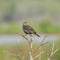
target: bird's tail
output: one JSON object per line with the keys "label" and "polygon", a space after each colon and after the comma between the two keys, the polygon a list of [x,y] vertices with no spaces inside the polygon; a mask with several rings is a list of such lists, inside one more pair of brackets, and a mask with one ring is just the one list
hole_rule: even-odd
{"label": "bird's tail", "polygon": [[39,37],[40,37],[37,33],[35,34]]}

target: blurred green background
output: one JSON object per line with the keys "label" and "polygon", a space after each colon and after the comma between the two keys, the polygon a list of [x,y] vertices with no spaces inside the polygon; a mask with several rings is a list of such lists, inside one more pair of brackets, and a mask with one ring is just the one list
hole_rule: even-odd
{"label": "blurred green background", "polygon": [[[60,0],[36,0],[38,1],[34,0],[36,1],[32,0],[34,1],[30,0],[16,0],[18,1],[14,0],[0,0],[0,34],[7,34],[15,32],[22,32],[21,29],[20,25],[23,24],[21,22],[25,21],[29,21],[30,24],[32,21],[32,25],[34,25],[34,29],[35,27],[36,29],[39,33],[60,33]],[[34,23],[35,21],[35,24],[33,24]]]}

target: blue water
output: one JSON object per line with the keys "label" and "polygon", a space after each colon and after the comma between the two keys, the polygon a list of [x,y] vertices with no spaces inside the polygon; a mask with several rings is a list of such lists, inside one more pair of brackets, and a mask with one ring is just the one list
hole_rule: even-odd
{"label": "blue water", "polygon": [[[27,42],[23,37],[14,35],[0,35],[0,45],[7,44],[19,44],[25,42]],[[45,40],[45,42],[50,41],[54,41],[58,40],[58,36],[54,35],[48,35],[48,36]],[[33,37],[32,38],[34,43],[40,43],[41,41],[44,37],[44,35],[40,35],[42,36],[40,38],[35,36]]]}

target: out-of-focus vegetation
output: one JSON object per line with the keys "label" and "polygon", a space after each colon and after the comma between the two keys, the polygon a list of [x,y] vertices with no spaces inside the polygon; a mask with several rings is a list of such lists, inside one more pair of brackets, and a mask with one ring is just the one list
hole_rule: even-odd
{"label": "out-of-focus vegetation", "polygon": [[[6,45],[0,46],[0,60],[20,60],[24,57],[22,56],[26,57],[23,59],[28,60],[29,60],[29,53],[28,53],[30,48],[29,47],[29,46],[26,42],[25,44],[15,45]],[[42,55],[42,60],[47,60],[47,58],[50,54],[52,45],[52,42],[51,42],[49,43],[48,43],[44,45],[43,46],[42,48],[44,52]],[[60,60],[60,48],[59,44],[60,46],[60,41],[58,39],[58,42],[55,42],[55,48],[59,48],[58,52],[55,54],[53,55],[55,56],[52,56],[51,60]],[[33,44],[33,50],[35,50],[38,46],[38,44]],[[17,56],[20,56],[20,58],[15,57]],[[37,59],[39,58],[35,59],[35,60],[39,60]],[[19,49],[20,49],[20,50],[19,51]]]}
{"label": "out-of-focus vegetation", "polygon": [[[43,33],[52,34],[59,34],[60,32],[60,25],[55,25],[53,24],[49,21],[44,21],[41,23],[38,22],[37,24],[36,21],[33,25],[33,22],[29,24],[38,32],[39,33],[45,34]],[[19,33],[23,33],[22,26],[22,24],[18,24],[12,23],[7,27],[3,26],[5,25],[0,24],[0,34],[8,34]]]}
{"label": "out-of-focus vegetation", "polygon": [[[32,0],[34,1],[30,0],[0,0],[0,34],[7,34],[19,32],[20,34],[22,32],[21,27],[19,24],[19,22],[24,21],[26,17],[31,20],[33,20],[33,22],[34,24],[34,21],[36,21],[40,22],[42,19],[43,22],[42,23],[37,23],[33,25],[33,24],[32,24],[34,28],[35,28],[37,32],[42,33],[60,33],[60,22],[59,24],[60,20],[60,0]],[[4,27],[3,25],[6,21],[7,26],[10,22],[11,23],[8,28]],[[51,21],[45,21],[44,23],[45,18],[51,18],[49,20]],[[54,25],[50,22],[56,23],[56,25]],[[14,23],[18,22],[17,23],[17,24]]]}
{"label": "out-of-focus vegetation", "polygon": [[49,21],[46,21],[40,24],[40,29],[41,33],[52,33],[50,34],[55,33],[60,33],[60,26],[59,25],[55,25],[53,24]]}

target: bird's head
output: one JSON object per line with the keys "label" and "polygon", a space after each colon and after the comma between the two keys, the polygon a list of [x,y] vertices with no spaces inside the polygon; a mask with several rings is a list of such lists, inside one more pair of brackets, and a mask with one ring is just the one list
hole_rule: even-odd
{"label": "bird's head", "polygon": [[22,24],[26,26],[27,25],[29,24],[25,21],[25,22]]}

